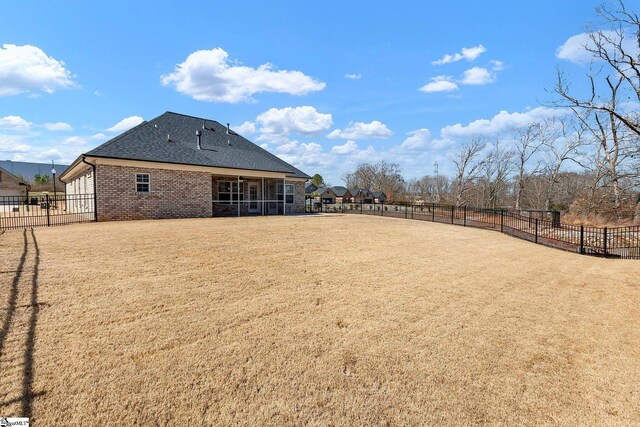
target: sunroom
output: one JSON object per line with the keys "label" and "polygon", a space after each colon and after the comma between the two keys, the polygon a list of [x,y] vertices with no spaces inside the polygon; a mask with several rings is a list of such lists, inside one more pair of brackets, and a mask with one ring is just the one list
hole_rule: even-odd
{"label": "sunroom", "polygon": [[294,181],[283,178],[239,176],[227,176],[213,175],[212,180],[212,213],[214,217],[233,216],[283,215],[304,212],[304,181]]}

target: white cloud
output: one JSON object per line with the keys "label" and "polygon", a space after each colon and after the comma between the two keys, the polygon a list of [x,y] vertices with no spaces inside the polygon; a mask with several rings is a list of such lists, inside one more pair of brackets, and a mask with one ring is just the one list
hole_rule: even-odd
{"label": "white cloud", "polygon": [[256,126],[254,122],[248,121],[246,121],[240,125],[233,127],[232,129],[237,133],[244,136],[254,134],[256,131]]}
{"label": "white cloud", "polygon": [[285,145],[286,153],[277,153],[277,156],[289,163],[304,170],[306,168],[326,168],[335,161],[334,157],[324,152],[321,145],[315,142],[305,143],[300,143],[297,141],[292,141]]}
{"label": "white cloud", "polygon": [[362,76],[362,74],[349,73],[344,75],[344,77],[348,79],[357,80],[361,78]]}
{"label": "white cloud", "polygon": [[346,144],[334,146],[331,149],[331,154],[342,155],[346,155],[351,154],[357,151],[358,147],[355,141],[350,140],[345,143]]}
{"label": "white cloud", "polygon": [[460,83],[467,85],[483,85],[491,83],[495,81],[495,77],[486,69],[481,67],[473,67],[463,72],[463,77]]}
{"label": "white cloud", "polygon": [[420,91],[428,93],[439,92],[445,92],[457,90],[459,89],[458,85],[453,81],[451,76],[446,76],[442,75],[431,78],[431,81],[420,88],[419,89]]}
{"label": "white cloud", "polygon": [[[568,39],[560,46],[556,49],[556,58],[563,59],[578,64],[587,64],[594,59],[593,54],[586,49],[592,49],[594,45],[592,38],[594,36],[598,37],[597,32],[584,32],[573,36]],[[636,41],[634,44],[635,34],[632,36],[623,38],[622,46],[626,53],[635,58],[640,52]],[[619,40],[619,34],[611,30],[604,30],[600,32],[605,37],[615,40]]]}
{"label": "white cloud", "polygon": [[441,65],[459,61],[463,59],[470,61],[477,59],[480,55],[486,51],[486,48],[481,44],[475,47],[465,48],[463,47],[459,53],[451,54],[446,54],[440,59],[432,62],[433,65]]}
{"label": "white cloud", "polygon": [[112,132],[123,132],[143,122],[144,120],[141,116],[130,116],[123,119],[117,123],[113,126],[107,129],[107,131]]}
{"label": "white cloud", "polygon": [[492,70],[495,71],[500,71],[504,70],[505,66],[506,66],[504,62],[499,60],[490,60],[492,61],[488,61],[492,64]]}
{"label": "white cloud", "polygon": [[240,65],[229,60],[227,52],[220,48],[215,48],[211,50],[201,50],[191,53],[183,63],[177,64],[175,70],[171,73],[161,76],[161,83],[166,86],[174,85],[177,91],[202,101],[235,103],[243,101],[253,101],[252,96],[257,93],[266,92],[285,93],[293,95],[303,95],[324,89],[326,84],[299,71],[275,70],[273,65],[268,63],[255,68]]}
{"label": "white cloud", "polygon": [[387,138],[394,133],[384,124],[379,121],[375,120],[369,123],[359,122],[350,122],[348,127],[342,130],[336,129],[329,133],[326,137],[333,139],[350,139],[355,140],[373,138]]}
{"label": "white cloud", "polygon": [[72,126],[67,123],[63,122],[57,122],[53,123],[46,123],[43,125],[47,130],[54,131],[68,131],[73,130]]}
{"label": "white cloud", "polygon": [[592,44],[590,37],[591,33],[584,32],[573,36],[566,40],[562,45],[557,48],[556,53],[556,58],[567,60],[576,63],[582,63],[580,64],[588,63],[593,59],[593,55],[587,51],[585,47]]}
{"label": "white cloud", "polygon": [[329,129],[333,123],[331,114],[319,113],[313,106],[304,106],[300,107],[288,107],[280,109],[272,108],[256,117],[256,122],[260,124],[260,134],[259,140],[273,140],[286,138],[293,133],[304,135],[314,135]]}
{"label": "white cloud", "polygon": [[19,116],[15,116],[6,116],[0,119],[0,128],[15,131],[22,131],[30,129],[32,124]]}
{"label": "white cloud", "polygon": [[51,93],[58,89],[69,88],[74,86],[71,73],[66,69],[64,63],[49,56],[38,47],[28,45],[18,46],[11,44],[4,44],[0,50],[0,96],[8,96],[35,91],[40,91]]}
{"label": "white cloud", "polygon": [[440,133],[443,138],[467,138],[477,136],[495,135],[501,132],[510,131],[518,127],[526,126],[534,122],[568,114],[566,110],[557,109],[542,107],[538,107],[523,113],[510,113],[506,111],[501,111],[491,119],[479,119],[469,123],[468,125],[457,124],[445,126],[441,129]]}
{"label": "white cloud", "polygon": [[3,154],[0,157],[7,157],[12,154],[17,153],[27,152],[31,150],[31,148],[22,136],[12,135],[6,135],[0,134],[0,154]]}
{"label": "white cloud", "polygon": [[108,138],[105,134],[99,133],[94,135],[86,136],[73,136],[63,139],[60,144],[67,145],[85,145],[90,143],[103,142]]}
{"label": "white cloud", "polygon": [[418,150],[427,148],[429,143],[431,139],[431,132],[426,128],[422,128],[407,133],[408,137],[400,144],[399,148],[405,150]]}

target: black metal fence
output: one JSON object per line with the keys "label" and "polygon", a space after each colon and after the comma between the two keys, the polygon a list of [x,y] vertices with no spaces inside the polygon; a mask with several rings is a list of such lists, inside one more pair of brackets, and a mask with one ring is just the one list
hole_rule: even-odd
{"label": "black metal fence", "polygon": [[63,193],[54,195],[5,196],[0,196],[0,229],[14,229],[63,225],[77,223],[92,222],[96,220],[95,201],[93,194],[67,195]]}
{"label": "black metal fence", "polygon": [[640,226],[614,227],[596,227],[562,224],[559,217],[552,215],[550,219],[541,219],[537,216],[525,215],[503,209],[489,209],[439,204],[429,204],[357,203],[325,204],[312,201],[307,201],[306,212],[333,212],[337,213],[375,215],[454,224],[494,230],[535,243],[588,255],[611,258],[640,259]]}

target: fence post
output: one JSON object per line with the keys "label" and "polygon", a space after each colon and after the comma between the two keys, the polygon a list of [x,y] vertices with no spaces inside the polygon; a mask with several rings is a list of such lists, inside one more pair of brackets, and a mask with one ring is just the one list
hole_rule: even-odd
{"label": "fence post", "polygon": [[46,204],[47,222],[47,226],[50,226],[50,199],[48,193],[46,196]]}
{"label": "fence post", "polygon": [[408,205],[405,204],[405,219],[407,219],[407,213]]}
{"label": "fence post", "polygon": [[501,210],[501,219],[500,224],[501,228],[501,232],[503,232],[504,228],[504,210]]}
{"label": "fence post", "polygon": [[604,227],[603,232],[603,242],[604,256],[607,256],[607,227]]}
{"label": "fence post", "polygon": [[411,219],[414,219],[414,205],[412,202],[412,212]]}
{"label": "fence post", "polygon": [[360,208],[361,212],[361,216],[363,213],[363,198],[361,198],[360,200],[361,210]]}
{"label": "fence post", "polygon": [[584,225],[581,225],[580,228],[580,254],[584,254]]}
{"label": "fence post", "polygon": [[435,203],[432,203],[432,222],[435,222]]}
{"label": "fence post", "polygon": [[341,201],[341,213],[345,214],[344,213],[344,198],[342,198]]}
{"label": "fence post", "polygon": [[451,208],[451,224],[454,224],[454,217],[455,205],[452,205]]}
{"label": "fence post", "polygon": [[381,208],[381,216],[384,216],[384,203],[382,200],[381,205],[382,205]]}
{"label": "fence post", "polygon": [[463,212],[463,226],[466,226],[467,212],[467,207],[465,204]]}
{"label": "fence post", "polygon": [[538,220],[536,217],[535,222],[535,243],[538,243]]}

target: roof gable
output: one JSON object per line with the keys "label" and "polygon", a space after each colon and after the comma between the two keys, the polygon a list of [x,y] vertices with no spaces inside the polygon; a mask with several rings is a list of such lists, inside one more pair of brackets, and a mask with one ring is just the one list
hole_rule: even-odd
{"label": "roof gable", "polygon": [[[85,154],[89,156],[203,166],[266,171],[287,173],[290,177],[309,178],[305,173],[234,132],[227,132],[227,127],[215,121],[171,112],[166,112],[160,116],[142,123]],[[196,130],[201,132],[201,149],[197,148]]]}
{"label": "roof gable", "polygon": [[339,186],[333,186],[331,188],[336,195],[336,196],[340,197],[351,196],[351,194],[349,190],[345,187]]}
{"label": "roof gable", "polygon": [[1,177],[0,179],[0,183],[7,183],[12,182],[17,185],[27,186],[29,184],[26,182],[21,178],[13,174],[5,169],[0,167],[0,173]]}

